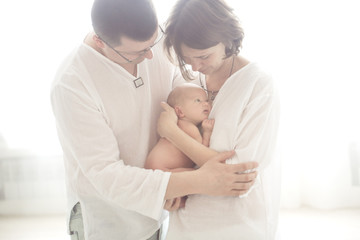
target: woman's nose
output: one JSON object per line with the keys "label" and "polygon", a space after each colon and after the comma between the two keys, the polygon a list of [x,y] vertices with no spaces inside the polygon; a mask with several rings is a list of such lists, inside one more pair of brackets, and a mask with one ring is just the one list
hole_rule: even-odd
{"label": "woman's nose", "polygon": [[201,63],[199,61],[193,60],[192,59],[191,64],[190,62],[193,71],[199,71],[200,67],[201,67]]}

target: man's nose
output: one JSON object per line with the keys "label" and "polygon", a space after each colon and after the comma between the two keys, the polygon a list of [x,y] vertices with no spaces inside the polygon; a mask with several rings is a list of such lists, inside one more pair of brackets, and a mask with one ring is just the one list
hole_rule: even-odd
{"label": "man's nose", "polygon": [[150,49],[145,53],[144,57],[148,59],[152,59],[153,58],[153,54],[152,49]]}

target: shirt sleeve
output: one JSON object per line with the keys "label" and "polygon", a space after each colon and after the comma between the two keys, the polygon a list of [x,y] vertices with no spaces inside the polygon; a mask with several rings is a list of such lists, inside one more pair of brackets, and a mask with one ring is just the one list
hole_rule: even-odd
{"label": "shirt sleeve", "polygon": [[265,77],[257,80],[258,83],[250,90],[251,93],[239,116],[235,137],[235,156],[231,159],[230,163],[236,163],[250,161],[257,161],[259,164],[259,170],[267,167],[267,165],[271,163],[274,153],[276,147],[279,118],[279,110],[280,106],[277,92],[270,77]]}
{"label": "shirt sleeve", "polygon": [[[103,199],[117,204],[121,207],[141,214],[157,220],[160,218],[163,209],[165,193],[170,176],[170,173],[166,173],[158,170],[154,171],[125,165],[123,160],[120,157],[120,153],[116,138],[103,113],[85,90],[78,87],[70,87],[64,84],[59,84],[52,88],[51,98],[53,110],[56,120],[59,138],[65,155],[68,160],[66,164],[68,167],[77,168],[77,172],[75,176],[68,176],[72,181],[76,181],[78,191],[83,191],[87,194],[95,194],[100,195]],[[96,193],[86,190],[86,184],[90,184],[94,188]]]}
{"label": "shirt sleeve", "polygon": [[[245,195],[240,196],[240,198],[246,197],[251,193],[253,189],[258,187],[261,183],[263,178],[266,176],[265,172],[273,172],[273,169],[276,164],[274,160],[275,149],[276,149],[278,125],[279,119],[279,105],[278,96],[274,90],[258,93],[255,89],[239,120],[236,138],[235,156],[226,162],[231,163],[236,163],[250,161],[255,161],[259,163],[257,180]],[[277,176],[272,176],[273,178],[277,178]]]}

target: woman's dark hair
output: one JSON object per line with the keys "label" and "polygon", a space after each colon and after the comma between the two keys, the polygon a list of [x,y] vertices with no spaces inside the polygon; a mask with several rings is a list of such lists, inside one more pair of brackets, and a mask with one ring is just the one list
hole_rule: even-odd
{"label": "woman's dark hair", "polygon": [[[225,48],[225,58],[238,54],[242,45],[242,41],[244,37],[244,33],[237,17],[233,12],[233,9],[228,6],[223,0],[179,0],[174,7],[167,21],[166,26],[165,48],[170,60],[179,64],[183,77],[189,80],[193,78],[192,74],[188,71],[185,65],[181,49],[182,44],[194,49],[206,49],[214,46],[220,43],[224,44]],[[174,51],[177,56],[172,56]]]}
{"label": "woman's dark hair", "polygon": [[146,41],[152,37],[158,26],[158,22],[155,10],[151,1],[152,0],[95,0],[92,7],[91,16],[93,28],[95,32],[99,37],[113,46],[117,46],[121,44],[120,39],[124,36],[137,41]]}

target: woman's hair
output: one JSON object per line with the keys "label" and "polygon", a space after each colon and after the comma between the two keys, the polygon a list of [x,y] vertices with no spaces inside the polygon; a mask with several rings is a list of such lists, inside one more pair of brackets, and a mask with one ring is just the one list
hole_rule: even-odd
{"label": "woman's hair", "polygon": [[[194,78],[185,65],[181,49],[182,44],[194,49],[206,49],[214,46],[220,43],[224,44],[225,48],[225,58],[238,54],[242,45],[242,41],[244,37],[244,33],[237,17],[233,12],[233,9],[228,6],[223,0],[179,0],[174,7],[167,21],[165,34],[166,34],[164,46],[169,57],[172,62],[179,64],[183,77],[189,80]],[[172,56],[174,51],[177,56]]]}
{"label": "woman's hair", "polygon": [[152,0],[95,0],[92,7],[91,18],[94,31],[99,37],[113,46],[117,46],[121,44],[120,39],[124,36],[137,41],[146,41],[152,37],[158,26],[158,22],[155,10],[151,1]]}

